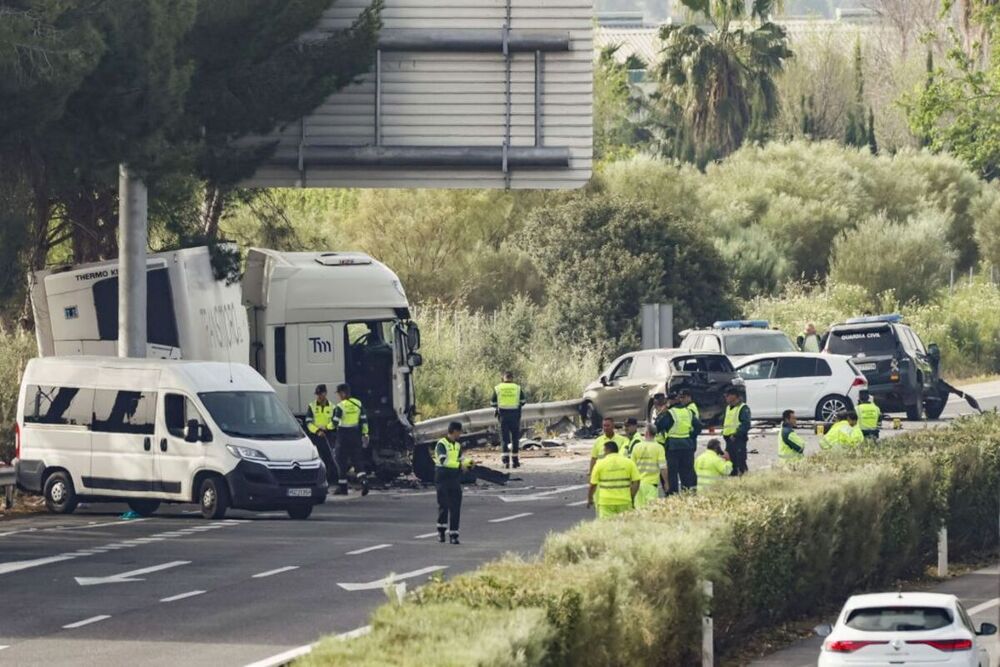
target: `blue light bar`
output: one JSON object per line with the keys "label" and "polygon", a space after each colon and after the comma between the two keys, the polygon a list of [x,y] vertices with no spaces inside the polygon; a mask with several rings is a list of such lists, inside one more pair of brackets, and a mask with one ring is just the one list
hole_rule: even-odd
{"label": "blue light bar", "polygon": [[872,316],[857,317],[846,320],[846,324],[890,323],[900,323],[903,319],[902,315],[896,313],[891,314],[887,314]]}
{"label": "blue light bar", "polygon": [[765,329],[769,328],[769,322],[766,320],[731,320],[727,321],[717,321],[713,323],[712,328],[717,329],[729,329],[752,328],[756,328]]}

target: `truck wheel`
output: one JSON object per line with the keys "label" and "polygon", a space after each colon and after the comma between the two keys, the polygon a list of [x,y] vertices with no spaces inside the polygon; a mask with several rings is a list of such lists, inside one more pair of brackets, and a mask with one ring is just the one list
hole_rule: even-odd
{"label": "truck wheel", "polygon": [[924,405],[922,391],[916,398],[915,403],[906,406],[906,416],[909,421],[922,421],[924,417]]}
{"label": "truck wheel", "polygon": [[73,483],[69,474],[63,471],[55,471],[47,478],[44,487],[44,496],[46,506],[49,512],[60,514],[70,514],[76,509],[78,502]]}
{"label": "truck wheel", "polygon": [[147,517],[155,513],[159,507],[161,503],[159,500],[144,499],[134,499],[127,502],[130,509],[137,514],[143,517]]}
{"label": "truck wheel", "polygon": [[829,424],[836,420],[838,413],[842,411],[847,410],[851,407],[851,401],[847,397],[840,395],[829,395],[822,398],[817,405],[815,417],[816,421]]}
{"label": "truck wheel", "polygon": [[290,518],[296,520],[304,520],[309,518],[313,510],[313,505],[303,505],[301,506],[288,507],[287,512]]}
{"label": "truck wheel", "polygon": [[202,482],[199,494],[201,512],[204,518],[214,520],[223,519],[230,504],[229,492],[224,481],[221,477],[208,477]]}

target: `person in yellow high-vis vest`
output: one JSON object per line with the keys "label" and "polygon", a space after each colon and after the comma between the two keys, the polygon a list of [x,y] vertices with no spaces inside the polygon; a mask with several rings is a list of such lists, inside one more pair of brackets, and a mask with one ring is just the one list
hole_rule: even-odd
{"label": "person in yellow high-vis vest", "polygon": [[640,477],[638,469],[633,461],[620,454],[618,442],[609,441],[604,445],[605,455],[591,470],[588,494],[588,507],[595,506],[595,492],[600,491],[596,501],[598,519],[608,518],[633,509],[636,495],[639,489]]}
{"label": "person in yellow high-vis vest", "polygon": [[655,427],[651,425],[646,429],[644,437],[630,446],[630,457],[639,471],[640,477],[639,489],[635,497],[635,504],[636,508],[642,507],[659,497],[659,487],[662,483],[666,487],[667,473],[667,467],[665,451],[662,445],[655,441]]}
{"label": "person in yellow high-vis vest", "polygon": [[726,452],[730,457],[733,463],[733,476],[739,476],[748,472],[747,458],[748,454],[748,440],[751,423],[751,414],[750,409],[745,403],[740,389],[730,386],[724,392],[724,397],[727,405],[725,413],[722,433],[726,446]]}
{"label": "person in yellow high-vis vest", "polygon": [[797,416],[793,410],[788,409],[783,412],[781,430],[779,434],[779,441],[778,454],[780,461],[787,463],[804,458],[806,442],[797,434],[795,430],[797,426]]}
{"label": "person in yellow high-vis vest", "polygon": [[638,420],[634,417],[627,417],[624,423],[625,431],[624,435],[628,442],[625,448],[622,452],[625,456],[631,456],[632,449],[644,440],[644,435],[638,431]]}
{"label": "person in yellow high-vis vest", "polygon": [[[598,462],[606,456],[606,452],[605,445],[609,442],[614,442],[617,447],[616,451],[623,452],[628,447],[629,441],[624,435],[616,433],[614,419],[607,417],[602,420],[602,433],[595,441],[592,447],[590,465],[590,472],[592,472]],[[598,498],[601,490],[597,489]]]}
{"label": "person in yellow high-vis vest", "polygon": [[499,423],[502,451],[502,461],[505,468],[510,468],[512,462],[514,468],[520,467],[519,460],[519,441],[521,433],[521,411],[526,402],[526,397],[521,387],[514,382],[513,373],[507,371],[502,374],[502,381],[494,389],[491,404],[494,409]]}
{"label": "person in yellow high-vis vest", "polygon": [[697,438],[702,428],[700,420],[686,407],[680,406],[676,392],[667,396],[669,407],[659,412],[655,421],[655,427],[659,441],[664,445],[667,465],[667,495],[675,494],[683,490],[694,490],[697,485],[697,478],[694,467],[694,462]]}
{"label": "person in yellow high-vis vest", "polygon": [[721,444],[718,439],[714,438],[707,443],[707,449],[695,459],[694,465],[697,476],[699,490],[703,491],[731,475],[733,466],[727,453],[723,453]]}
{"label": "person in yellow high-vis vest", "polygon": [[446,436],[437,442],[434,453],[435,465],[435,482],[438,507],[437,530],[440,542],[446,542],[446,530],[451,543],[458,546],[460,518],[463,493],[461,483],[463,469],[471,468],[475,462],[464,458],[460,441],[462,426],[460,422],[450,422]]}
{"label": "person in yellow high-vis vest", "polygon": [[338,470],[338,487],[334,495],[346,495],[348,491],[348,473],[352,466],[362,487],[362,496],[367,495],[369,491],[367,464],[369,429],[367,416],[361,401],[351,395],[349,384],[343,383],[337,386],[337,393],[340,400],[333,410],[333,427],[336,433],[335,457]]}
{"label": "person in yellow high-vis vest", "polygon": [[333,417],[333,406],[327,398],[327,385],[319,384],[315,389],[316,399],[308,405],[305,420],[307,432],[325,466],[328,483],[332,486],[337,478],[337,468],[333,452],[333,446],[330,441],[329,436],[334,432]]}
{"label": "person in yellow high-vis vest", "polygon": [[858,425],[858,416],[854,410],[838,412],[838,421],[833,424],[824,436],[820,440],[820,447],[825,450],[841,448],[856,448],[864,442],[864,436]]}
{"label": "person in yellow high-vis vest", "polygon": [[858,425],[865,437],[875,440],[879,439],[882,419],[882,413],[879,407],[877,406],[867,390],[862,390],[859,395],[859,402],[856,407],[856,411],[858,415]]}

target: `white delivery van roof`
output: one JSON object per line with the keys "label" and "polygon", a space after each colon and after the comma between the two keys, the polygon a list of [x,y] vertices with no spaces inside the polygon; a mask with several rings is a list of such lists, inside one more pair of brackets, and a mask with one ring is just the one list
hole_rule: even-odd
{"label": "white delivery van roof", "polygon": [[356,312],[408,309],[409,305],[400,280],[391,269],[366,254],[355,252],[282,252],[266,249],[252,248],[248,253],[246,270],[243,281],[243,303],[249,307],[266,308],[270,322],[301,322],[330,320],[329,310]]}
{"label": "white delivery van roof", "polygon": [[[236,363],[151,359],[142,359],[90,356],[36,358],[29,361],[25,371],[24,381],[31,384],[74,385],[100,387],[100,374],[95,372],[99,369],[112,369],[118,371],[135,371],[128,379],[136,381],[135,390],[154,390],[160,388],[184,389],[198,393],[224,391],[264,391],[273,392],[271,385],[259,374],[245,363]],[[150,386],[137,386],[151,384],[148,378],[157,375],[158,371],[158,383]]]}

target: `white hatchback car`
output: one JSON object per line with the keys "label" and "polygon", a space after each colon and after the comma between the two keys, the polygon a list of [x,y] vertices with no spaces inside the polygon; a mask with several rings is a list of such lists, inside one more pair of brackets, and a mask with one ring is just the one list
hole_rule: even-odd
{"label": "white hatchback car", "polygon": [[859,401],[859,392],[867,388],[867,380],[847,356],[795,352],[785,353],[758,354],[741,359],[735,370],[745,383],[747,401],[753,419],[780,420],[784,410],[791,409],[801,418],[827,422],[832,422],[839,411],[852,408]]}
{"label": "white hatchback car", "polygon": [[825,638],[817,667],[856,667],[894,665],[921,665],[975,667],[990,667],[988,651],[980,644],[979,637],[996,634],[997,626],[984,622],[977,631],[959,599],[952,595],[927,593],[879,593],[853,596],[847,601],[834,626],[824,625],[816,627],[816,633]]}

